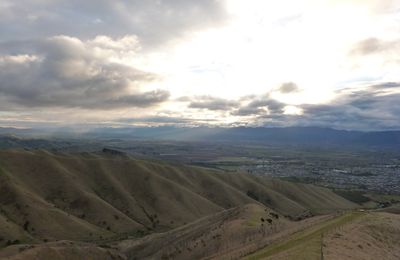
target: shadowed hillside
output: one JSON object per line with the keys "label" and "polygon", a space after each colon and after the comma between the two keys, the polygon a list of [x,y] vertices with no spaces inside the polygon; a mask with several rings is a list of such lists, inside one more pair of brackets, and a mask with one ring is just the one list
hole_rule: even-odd
{"label": "shadowed hillside", "polygon": [[352,208],[356,205],[334,194],[330,190],[309,185],[296,184],[244,174],[231,174],[195,167],[180,165],[172,165],[160,162],[136,160],[122,156],[111,155],[107,153],[69,155],[71,154],[53,154],[46,151],[18,151],[0,151],[0,230],[3,230],[1,244],[5,245],[22,241],[50,241],[64,239],[89,241],[128,236],[140,237],[149,233],[169,230],[223,210],[251,203],[266,206],[293,219],[297,219],[322,212]]}

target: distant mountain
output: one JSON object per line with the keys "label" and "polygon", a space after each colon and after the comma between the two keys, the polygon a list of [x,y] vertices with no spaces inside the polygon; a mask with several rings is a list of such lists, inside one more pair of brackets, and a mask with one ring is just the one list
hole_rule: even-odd
{"label": "distant mountain", "polygon": [[102,138],[129,138],[171,140],[181,141],[244,142],[251,142],[275,144],[291,144],[328,145],[357,145],[380,146],[387,146],[396,147],[400,145],[400,131],[392,131],[370,132],[339,130],[327,128],[311,127],[301,127],[271,128],[259,127],[253,128],[247,127],[225,128],[217,127],[213,128],[209,127],[183,128],[173,127],[145,127],[141,128],[102,128],[96,129],[86,134],[88,136]]}
{"label": "distant mountain", "polygon": [[66,148],[71,147],[75,145],[76,147],[76,142],[69,140],[52,139],[40,138],[29,137],[29,135],[25,137],[21,137],[13,135],[0,135],[0,149],[20,148],[39,149],[51,149]]}
{"label": "distant mountain", "polygon": [[252,142],[270,144],[295,145],[324,145],[357,146],[366,146],[387,147],[396,148],[400,147],[400,131],[388,131],[370,132],[339,130],[329,128],[311,127],[288,127],[284,128],[246,127],[223,128],[221,127],[184,127],[165,126],[161,127],[137,127],[111,128],[97,128],[84,132],[78,132],[63,129],[59,131],[52,129],[46,132],[46,129],[24,129],[0,128],[0,134],[5,134],[8,139],[16,137],[12,135],[21,136],[27,138],[31,136],[44,139],[48,136],[54,138],[95,139],[130,139],[153,140],[191,141],[222,142]]}

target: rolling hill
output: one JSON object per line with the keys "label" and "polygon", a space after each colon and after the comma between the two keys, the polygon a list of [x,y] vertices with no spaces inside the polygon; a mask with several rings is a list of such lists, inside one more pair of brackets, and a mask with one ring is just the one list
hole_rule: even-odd
{"label": "rolling hill", "polygon": [[292,219],[299,219],[316,214],[330,212],[340,209],[350,209],[357,206],[327,189],[309,185],[292,183],[245,174],[233,174],[196,167],[170,164],[162,162],[138,160],[123,156],[105,153],[55,154],[45,151],[9,150],[0,152],[0,215],[1,245],[17,242],[69,240],[92,241],[115,237],[131,236],[140,237],[149,233],[168,231],[207,216],[232,208],[249,204],[254,204],[266,207]]}
{"label": "rolling hill", "polygon": [[[394,260],[398,256],[397,241],[399,215],[391,214],[393,208],[387,208],[388,212],[357,211],[358,205],[347,200],[328,189],[306,184],[295,183],[244,173],[232,173],[181,164],[131,158],[125,154],[105,149],[101,152],[91,153],[57,153],[44,150],[0,150],[0,259],[217,259],[320,259],[322,254],[328,259],[355,257],[361,259],[369,254]],[[351,236],[353,231],[360,236]]]}

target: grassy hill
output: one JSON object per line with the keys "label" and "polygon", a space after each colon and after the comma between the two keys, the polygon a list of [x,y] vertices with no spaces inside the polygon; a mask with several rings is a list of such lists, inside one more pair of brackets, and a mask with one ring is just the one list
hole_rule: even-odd
{"label": "grassy hill", "polygon": [[[318,214],[358,207],[327,189],[305,184],[293,183],[248,174],[230,173],[198,167],[155,161],[134,159],[125,155],[107,152],[71,154],[63,153],[53,153],[43,150],[2,150],[0,154],[0,247],[8,247],[0,251],[0,256],[17,254],[32,259],[33,255],[43,259],[50,259],[52,255],[81,256],[83,260],[87,252],[107,260],[107,254],[117,257],[135,258],[152,257],[160,258],[174,254],[176,258],[218,256],[243,244],[248,244],[249,249],[237,251],[236,256],[261,246],[254,241],[265,240],[266,233],[272,236],[294,226],[292,220],[299,220]],[[104,249],[101,245],[108,244]]]}
{"label": "grassy hill", "polygon": [[400,224],[400,215],[392,214],[384,212],[374,212],[370,211],[362,212],[357,212],[353,211],[336,217],[330,220],[319,223],[302,231],[293,234],[262,249],[256,250],[253,254],[247,255],[242,259],[276,259],[295,260],[302,259],[306,260],[331,259],[357,259],[361,260],[366,259],[399,259],[400,255]]}
{"label": "grassy hill", "polygon": [[196,167],[181,165],[173,165],[161,162],[137,160],[126,157],[101,153],[95,154],[55,154],[45,151],[10,150],[12,151],[0,151],[0,215],[1,245],[9,244],[15,241],[50,241],[64,239],[87,241],[99,240],[119,236],[142,236],[149,233],[169,230],[223,210],[248,204],[256,204],[268,207],[283,215],[293,218],[329,211],[354,208],[356,204],[350,202],[328,190],[310,185],[298,184],[243,174],[232,174]]}
{"label": "grassy hill", "polygon": [[[245,206],[237,207],[208,216],[191,223],[168,232],[148,236],[138,240],[129,239],[116,242],[111,246],[118,248],[122,252],[130,259],[189,259],[220,258],[228,254],[231,256],[238,255],[247,249],[242,247],[245,245],[250,248],[262,240],[267,240],[280,231],[290,228],[294,225],[291,222],[267,208],[257,204],[249,204]],[[234,249],[240,249],[236,253]]]}

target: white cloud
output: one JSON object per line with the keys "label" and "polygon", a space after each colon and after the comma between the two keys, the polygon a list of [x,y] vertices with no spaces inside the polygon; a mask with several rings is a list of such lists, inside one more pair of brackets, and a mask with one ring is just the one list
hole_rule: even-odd
{"label": "white cloud", "polygon": [[[400,5],[399,1],[363,0],[320,0],[280,1],[247,0],[163,1],[156,0],[144,1],[106,1],[24,0],[16,2],[7,0],[0,3],[0,108],[17,111],[50,107],[65,117],[68,110],[91,110],[93,119],[112,118],[113,113],[120,118],[131,118],[135,112],[128,108],[140,109],[143,117],[151,118],[167,110],[170,118],[198,118],[224,123],[257,121],[262,117],[269,122],[302,117],[308,122],[316,122],[307,115],[317,115],[321,123],[335,111],[344,112],[335,105],[328,115],[322,113],[328,105],[331,109],[343,93],[337,90],[347,88],[354,90],[356,86],[366,86],[379,82],[400,82],[398,50],[398,16]],[[350,104],[341,104],[358,120],[367,120],[360,109]],[[371,114],[389,110],[381,103]],[[187,96],[187,102],[176,101],[181,96]],[[291,122],[306,123],[299,120]]]}
{"label": "white cloud", "polygon": [[142,71],[126,64],[125,59],[135,59],[136,52],[140,45],[135,36],[128,36],[118,39],[114,39],[104,36],[99,36],[89,41],[82,41],[77,38],[66,36],[55,36],[42,41],[35,43],[35,54],[4,55],[0,57],[0,93],[3,99],[3,105],[11,109],[15,107],[71,107],[93,109],[113,109],[127,107],[147,107],[166,101],[170,93],[164,90],[150,90],[146,88],[145,83],[151,82],[157,79],[157,75]]}

